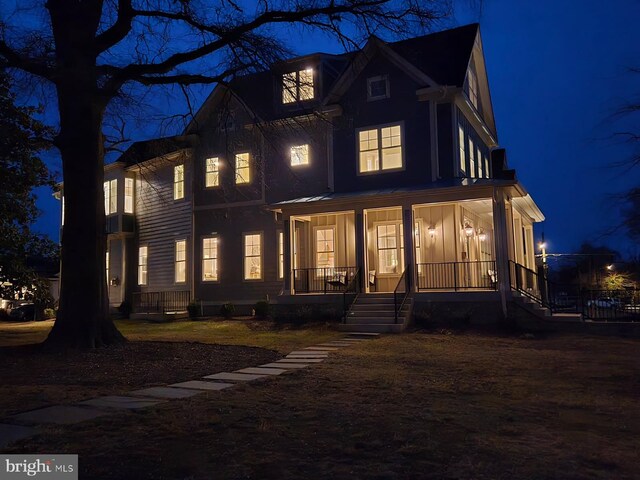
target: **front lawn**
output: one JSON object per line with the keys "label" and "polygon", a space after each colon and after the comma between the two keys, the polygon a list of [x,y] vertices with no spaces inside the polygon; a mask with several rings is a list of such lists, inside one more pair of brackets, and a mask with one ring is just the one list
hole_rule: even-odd
{"label": "front lawn", "polygon": [[413,333],[387,336],[343,349],[322,364],[268,381],[171,402],[142,411],[122,413],[73,426],[48,428],[39,436],[12,446],[10,453],[45,452],[76,453],[80,455],[81,478],[104,479],[212,479],[268,478],[279,479],[321,478],[548,479],[632,479],[640,477],[640,405],[639,340],[565,335],[531,339],[490,334]]}

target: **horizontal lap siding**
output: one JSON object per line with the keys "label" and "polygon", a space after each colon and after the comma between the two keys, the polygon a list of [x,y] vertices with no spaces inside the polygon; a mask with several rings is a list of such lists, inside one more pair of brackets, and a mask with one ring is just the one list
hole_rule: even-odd
{"label": "horizontal lap siding", "polygon": [[[182,162],[176,162],[151,171],[145,171],[138,178],[136,186],[136,217],[138,224],[138,241],[135,248],[133,265],[135,284],[137,285],[138,246],[148,245],[147,285],[137,287],[141,291],[190,290],[190,268],[192,219],[191,208],[191,170],[189,162],[185,163],[185,199],[173,200],[173,185],[174,166]],[[187,268],[186,283],[175,284],[175,241],[187,239]]]}

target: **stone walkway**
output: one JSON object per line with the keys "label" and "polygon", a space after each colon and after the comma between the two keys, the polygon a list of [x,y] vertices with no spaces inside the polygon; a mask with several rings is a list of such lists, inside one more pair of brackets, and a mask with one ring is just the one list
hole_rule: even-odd
{"label": "stone walkway", "polygon": [[266,379],[296,372],[322,362],[332,353],[361,341],[374,338],[380,334],[360,334],[352,333],[338,340],[308,347],[302,350],[292,352],[282,359],[255,367],[249,367],[230,372],[221,372],[205,376],[201,379],[190,380],[165,386],[158,386],[131,391],[127,395],[98,397],[67,405],[59,405],[46,407],[9,416],[0,421],[0,450],[18,440],[39,434],[38,427],[45,424],[73,424],[123,411],[151,407],[168,401],[191,397],[207,392],[224,390],[243,383]]}

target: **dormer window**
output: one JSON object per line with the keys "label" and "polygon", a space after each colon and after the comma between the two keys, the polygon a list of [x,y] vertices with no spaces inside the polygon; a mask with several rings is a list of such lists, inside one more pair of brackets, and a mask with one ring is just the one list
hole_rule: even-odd
{"label": "dormer window", "polygon": [[382,99],[389,98],[390,94],[389,89],[388,75],[381,76],[371,77],[367,79],[367,98],[369,101]]}
{"label": "dormer window", "polygon": [[282,103],[287,104],[306,101],[314,98],[314,80],[313,69],[309,68],[307,69],[283,74],[282,81]]}

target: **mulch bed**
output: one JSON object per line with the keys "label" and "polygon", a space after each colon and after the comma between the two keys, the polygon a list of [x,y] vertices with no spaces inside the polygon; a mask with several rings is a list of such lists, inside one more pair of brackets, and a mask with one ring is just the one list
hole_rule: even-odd
{"label": "mulch bed", "polygon": [[43,353],[36,345],[0,348],[0,417],[53,404],[68,403],[105,394],[120,394],[135,389],[196,379],[205,375],[268,363],[283,357],[278,352],[252,347],[202,344],[198,343],[146,342],[135,342],[131,341],[121,346],[82,351],[73,351],[62,353]]}

